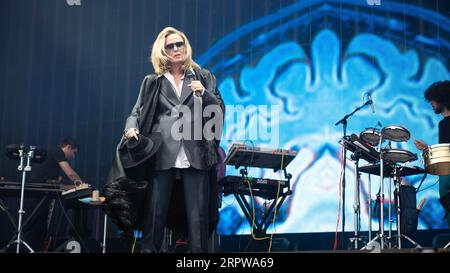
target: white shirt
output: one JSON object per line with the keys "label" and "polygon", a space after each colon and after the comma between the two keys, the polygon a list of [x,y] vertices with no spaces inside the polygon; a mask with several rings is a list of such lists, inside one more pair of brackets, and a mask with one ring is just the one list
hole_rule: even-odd
{"label": "white shirt", "polygon": [[[190,164],[184,149],[184,143],[182,142],[181,146],[176,159],[175,162],[174,167],[177,168],[189,168]],[[177,88],[176,85],[175,80],[173,76],[170,72],[167,72],[163,75],[168,79],[172,86],[174,91],[178,98],[180,98],[184,79],[184,74],[182,77],[179,85]]]}

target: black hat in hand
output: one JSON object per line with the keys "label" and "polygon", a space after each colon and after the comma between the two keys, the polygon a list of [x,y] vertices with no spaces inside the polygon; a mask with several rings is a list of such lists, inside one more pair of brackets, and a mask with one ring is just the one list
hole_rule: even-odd
{"label": "black hat in hand", "polygon": [[139,135],[137,140],[134,138],[128,139],[119,149],[119,153],[122,164],[124,168],[131,168],[136,166],[142,163],[148,159],[156,153],[161,144],[161,134],[157,132],[153,132],[149,137],[143,135]]}

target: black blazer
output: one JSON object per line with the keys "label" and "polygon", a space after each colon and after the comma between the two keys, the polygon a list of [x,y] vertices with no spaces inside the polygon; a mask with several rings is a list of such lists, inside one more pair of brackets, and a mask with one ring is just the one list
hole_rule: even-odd
{"label": "black blazer", "polygon": [[[168,79],[163,76],[156,80],[160,80],[159,89],[159,95],[155,98],[158,102],[156,108],[152,128],[152,132],[159,132],[162,137],[162,142],[154,157],[154,170],[166,170],[175,166],[175,162],[182,145],[191,166],[200,170],[204,170],[208,168],[207,163],[207,152],[204,138],[202,133],[203,129],[202,125],[203,121],[202,111],[205,107],[203,103],[203,97],[195,96],[188,86],[189,80],[182,81],[183,83],[180,97],[177,96],[174,89]],[[210,92],[204,92],[204,97],[211,96]],[[213,105],[219,105],[217,101],[213,101]]]}

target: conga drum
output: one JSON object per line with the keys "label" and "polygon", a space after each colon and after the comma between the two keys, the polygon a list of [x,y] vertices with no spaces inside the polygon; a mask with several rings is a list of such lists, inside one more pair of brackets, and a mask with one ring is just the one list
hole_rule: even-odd
{"label": "conga drum", "polygon": [[444,144],[438,144],[429,146],[426,150],[424,150],[422,154],[425,168],[427,171],[429,173],[437,175],[450,175],[450,146],[449,142]]}

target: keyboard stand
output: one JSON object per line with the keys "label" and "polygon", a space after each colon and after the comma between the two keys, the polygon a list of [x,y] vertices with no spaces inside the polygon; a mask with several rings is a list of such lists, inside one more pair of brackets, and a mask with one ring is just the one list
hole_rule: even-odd
{"label": "keyboard stand", "polygon": [[[24,229],[32,218],[33,218],[34,215],[39,209],[48,197],[48,193],[46,192],[42,197],[39,202],[28,216],[22,225],[20,231],[24,230]],[[17,238],[19,231],[17,231],[17,225],[13,220],[11,217],[7,217],[10,219],[11,223],[14,227],[16,231],[15,232],[13,236],[10,240],[7,245],[2,248],[1,251],[5,251],[10,248],[11,245],[16,242],[15,238]],[[8,214],[10,215],[10,213],[8,210]]]}
{"label": "keyboard stand", "polygon": [[[252,244],[263,241],[267,246],[266,250],[269,250],[267,240],[267,230],[288,195],[292,194],[290,187],[291,174],[287,173],[286,166],[296,157],[297,152],[293,150],[274,149],[261,147],[247,146],[242,143],[233,143],[229,149],[228,153],[224,161],[226,165],[233,166],[237,169],[241,168],[240,173],[242,180],[233,182],[233,193],[249,224],[253,235],[244,251],[255,250]],[[249,178],[247,168],[249,167],[271,169],[275,172],[282,170],[284,174],[284,180],[278,180],[270,185],[262,183],[257,184],[259,181],[252,182],[253,178]],[[262,219],[258,221],[255,208],[255,196],[268,200],[273,200],[269,208],[263,210]],[[245,198],[250,195],[251,205]]]}
{"label": "keyboard stand", "polygon": [[[255,195],[250,195],[251,205],[244,196],[250,194],[239,193],[235,192],[234,195],[246,218],[250,226],[251,232],[253,235],[250,239],[244,251],[261,250],[260,247],[252,247],[258,242],[263,243],[264,250],[269,248],[267,233],[268,228],[273,221],[275,210],[278,211],[281,207],[288,195],[292,194],[290,187],[290,179],[292,175],[286,173],[286,169],[283,170],[287,179],[287,191],[283,191],[284,187],[278,184],[279,194],[274,196],[273,201],[268,209],[263,212],[263,216],[261,220],[259,220],[255,212],[252,211],[255,209],[255,201],[254,199]],[[243,181],[242,183],[248,183],[247,167],[240,170]],[[250,185],[251,192],[253,191]]]}

